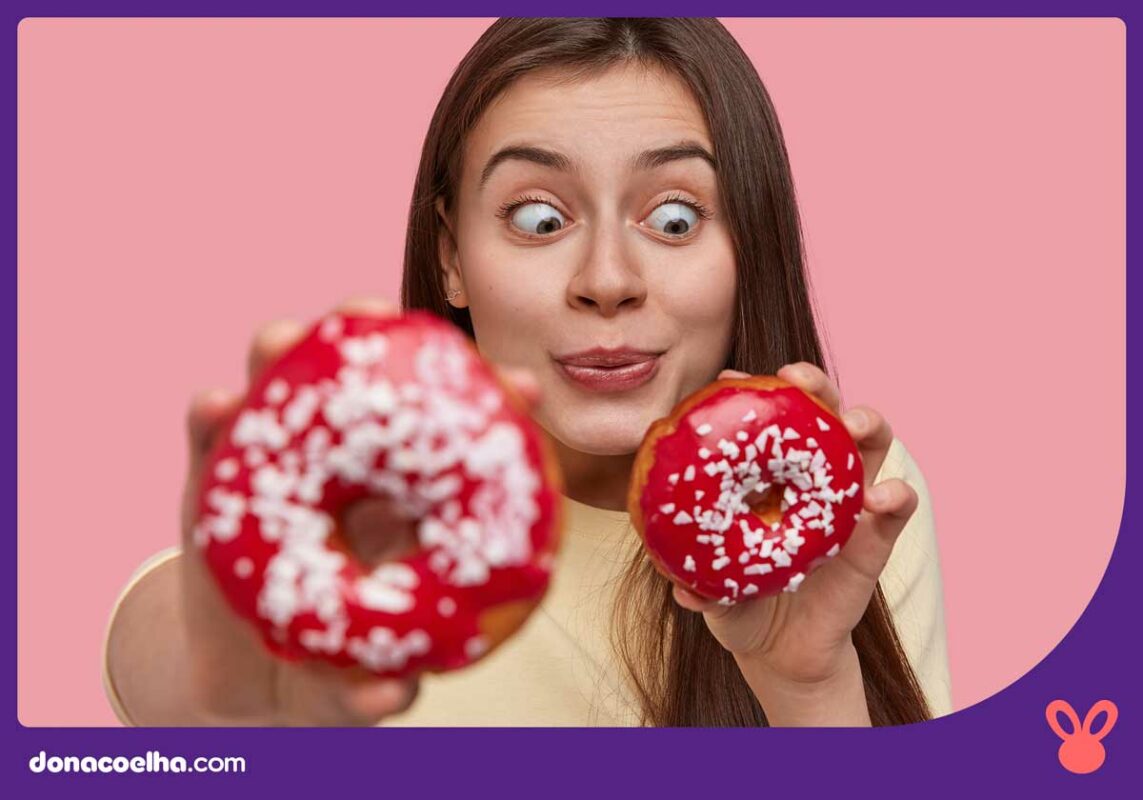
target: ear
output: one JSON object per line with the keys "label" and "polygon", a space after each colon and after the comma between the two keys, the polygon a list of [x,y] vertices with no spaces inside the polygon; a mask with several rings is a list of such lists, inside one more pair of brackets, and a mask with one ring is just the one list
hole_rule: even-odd
{"label": "ear", "polygon": [[[1066,700],[1057,699],[1050,702],[1046,709],[1046,715],[1049,726],[1061,740],[1066,741],[1080,733],[1082,729],[1078,716],[1074,709]],[[1065,731],[1059,721],[1057,715],[1062,712],[1072,724],[1071,732]]]}
{"label": "ear", "polygon": [[448,302],[455,307],[464,308],[467,304],[459,261],[459,255],[454,225],[445,208],[443,196],[437,196],[434,205],[442,226],[438,239],[438,250],[440,266],[442,271],[442,284],[446,293],[460,291]]}

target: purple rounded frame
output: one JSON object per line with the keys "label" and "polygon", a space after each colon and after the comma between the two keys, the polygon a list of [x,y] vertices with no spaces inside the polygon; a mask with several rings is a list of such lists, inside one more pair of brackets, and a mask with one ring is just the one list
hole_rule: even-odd
{"label": "purple rounded frame", "polygon": [[[1132,508],[1139,430],[1127,420],[1127,487],[1120,533],[1104,577],[1079,621],[1040,663],[1007,688],[968,709],[919,725],[872,729],[211,729],[26,728],[17,721],[16,644],[17,411],[16,406],[16,27],[22,17],[366,17],[404,15],[420,17],[487,17],[537,14],[534,2],[367,3],[359,0],[324,2],[174,2],[161,5],[129,2],[30,2],[12,9],[5,80],[8,211],[5,301],[11,312],[3,365],[13,381],[4,396],[5,481],[10,533],[4,555],[10,581],[4,608],[3,682],[10,687],[2,719],[4,794],[12,798],[87,796],[106,791],[121,797],[228,797],[277,790],[290,797],[345,787],[384,797],[406,794],[551,797],[662,793],[666,796],[722,795],[735,790],[767,795],[785,791],[938,797],[1017,790],[1034,798],[1137,795],[1143,785],[1140,685],[1130,653],[1131,631],[1142,628],[1119,617],[1143,606],[1143,582],[1129,573],[1140,564],[1139,511]],[[1128,3],[1031,2],[976,2],[930,5],[919,15],[916,5],[902,2],[794,2],[750,3],[739,0],[701,8],[704,15],[802,17],[1119,17],[1127,26],[1127,131],[1136,123],[1138,63],[1131,58],[1131,9]],[[28,761],[42,750],[50,755],[133,756],[156,750],[166,755],[229,755],[246,757],[244,774],[33,773]],[[1069,774],[1057,761],[1058,739],[1045,722],[1045,706],[1059,697],[1071,702],[1081,717],[1098,699],[1109,698],[1119,707],[1119,720],[1105,742],[1107,761],[1090,775]],[[575,7],[581,15],[691,15],[699,9],[681,2],[590,2]],[[1130,243],[1139,215],[1129,201],[1139,182],[1139,166],[1127,159],[1127,311],[1141,303],[1130,265],[1139,261]],[[1132,368],[1141,331],[1127,313],[1127,400],[1138,395],[1139,371]]]}

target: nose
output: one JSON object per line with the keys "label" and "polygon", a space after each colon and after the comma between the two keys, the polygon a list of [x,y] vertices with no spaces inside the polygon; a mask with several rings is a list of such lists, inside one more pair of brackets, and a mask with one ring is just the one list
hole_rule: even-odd
{"label": "nose", "polygon": [[623,223],[599,225],[587,239],[586,250],[579,268],[568,285],[568,302],[573,308],[592,310],[606,317],[613,317],[623,308],[637,308],[646,301],[646,283],[636,258],[624,237]]}

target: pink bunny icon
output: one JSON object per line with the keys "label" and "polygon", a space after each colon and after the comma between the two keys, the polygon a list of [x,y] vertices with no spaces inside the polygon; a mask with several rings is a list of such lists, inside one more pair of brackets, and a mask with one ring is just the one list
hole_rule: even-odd
{"label": "pink bunny icon", "polygon": [[[1104,762],[1106,753],[1101,741],[1111,730],[1117,721],[1118,708],[1112,701],[1104,699],[1097,702],[1090,708],[1081,727],[1076,710],[1066,701],[1058,698],[1047,705],[1046,714],[1049,726],[1063,741],[1058,750],[1058,758],[1064,768],[1076,774],[1086,774],[1098,770]],[[1098,732],[1092,732],[1091,727],[1100,712],[1107,712],[1106,721]],[[1069,733],[1061,727],[1057,714],[1063,712],[1071,722],[1072,729]]]}

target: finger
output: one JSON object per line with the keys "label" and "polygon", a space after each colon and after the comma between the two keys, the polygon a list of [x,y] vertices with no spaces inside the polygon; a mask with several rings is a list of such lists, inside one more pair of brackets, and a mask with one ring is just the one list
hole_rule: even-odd
{"label": "finger", "polygon": [[540,384],[532,371],[521,367],[506,367],[496,366],[497,371],[502,379],[518,392],[529,408],[533,408],[538,404],[540,396]]}
{"label": "finger", "polygon": [[268,364],[279,357],[302,338],[305,332],[305,325],[295,320],[283,319],[270,322],[257,329],[252,341],[247,360],[247,375],[249,384],[253,384]]}
{"label": "finger", "polygon": [[288,718],[300,720],[305,724],[352,726],[374,725],[382,716],[402,710],[411,703],[417,687],[416,679],[381,678],[359,666],[341,667],[318,659],[287,662],[281,665],[282,675],[278,685],[278,701]]}
{"label": "finger", "polygon": [[825,372],[812,363],[803,361],[783,366],[778,370],[777,376],[799,387],[804,391],[817,397],[836,413],[839,413],[840,396],[838,388]]}
{"label": "finger", "polygon": [[193,396],[186,415],[186,427],[188,439],[188,468],[183,490],[180,509],[182,542],[185,550],[189,551],[192,541],[198,491],[201,484],[201,472],[206,459],[226,421],[237,410],[242,398],[237,394],[225,389],[216,388],[198,392]]}
{"label": "finger", "polygon": [[347,685],[355,680],[353,668],[342,672],[332,664],[313,660],[283,662],[279,666],[280,674],[276,680],[275,696],[279,710],[287,724],[299,724],[329,726],[336,725],[361,724],[349,709],[346,701],[348,696]]}
{"label": "finger", "polygon": [[880,485],[890,485],[892,496],[884,506],[877,504],[878,513],[864,514],[853,534],[836,556],[809,575],[799,592],[814,603],[822,620],[832,620],[840,637],[847,636],[861,620],[867,608],[896,541],[916,505],[916,493],[899,478]]}
{"label": "finger", "polygon": [[211,448],[224,420],[237,406],[241,399],[238,394],[222,388],[213,388],[198,392],[193,396],[186,415],[186,425],[191,466],[195,469]]}
{"label": "finger", "polygon": [[679,605],[688,610],[706,614],[712,619],[716,619],[729,611],[730,607],[721,605],[716,601],[705,598],[678,584],[673,584],[673,598]]}
{"label": "finger", "polygon": [[400,311],[396,303],[382,297],[366,295],[357,295],[346,298],[336,306],[336,311],[341,314],[370,316],[385,318],[399,315]]}
{"label": "finger", "polygon": [[865,486],[870,486],[875,480],[882,466],[893,439],[893,432],[886,420],[875,410],[867,406],[857,406],[846,411],[842,418],[849,432],[857,444],[862,460]]}
{"label": "finger", "polygon": [[919,501],[918,495],[908,483],[898,477],[879,483],[864,494],[864,505],[867,512],[850,539],[834,559],[845,563],[872,583],[878,580],[888,561],[896,541],[916,509]]}
{"label": "finger", "polygon": [[344,705],[350,714],[368,724],[374,724],[383,718],[406,710],[415,700],[420,689],[417,680],[379,679],[358,685],[347,687]]}
{"label": "finger", "polygon": [[706,610],[714,603],[677,584],[673,584],[673,598],[682,607],[692,611],[701,612]]}

